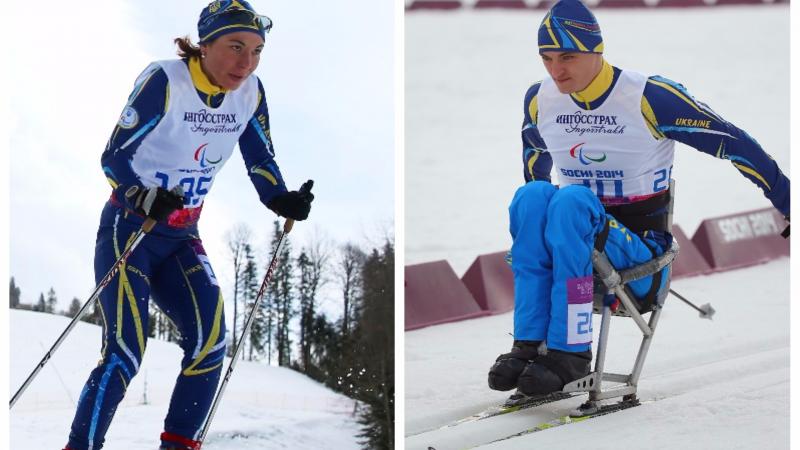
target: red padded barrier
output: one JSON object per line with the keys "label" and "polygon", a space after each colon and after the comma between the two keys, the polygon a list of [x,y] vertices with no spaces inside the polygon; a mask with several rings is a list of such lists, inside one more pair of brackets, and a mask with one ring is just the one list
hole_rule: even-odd
{"label": "red padded barrier", "polygon": [[709,273],[712,269],[704,257],[692,242],[678,225],[673,225],[672,233],[681,248],[672,266],[672,278],[676,279]]}
{"label": "red padded barrier", "polygon": [[512,271],[505,259],[506,251],[478,256],[461,279],[464,284],[472,294],[481,309],[497,314],[507,312],[514,309],[514,284]]}
{"label": "red padded barrier", "polygon": [[773,208],[757,210],[704,220],[692,238],[692,241],[714,270],[726,270],[765,262],[781,256],[789,256],[789,240],[782,238],[780,234],[785,226],[785,221],[778,211]]}
{"label": "red padded barrier", "polygon": [[497,8],[510,9],[524,9],[528,8],[525,2],[521,0],[479,0],[474,4],[474,8],[481,9]]}
{"label": "red padded barrier", "polygon": [[[643,7],[647,6],[644,0],[604,0],[599,4],[603,7],[608,8],[634,8]],[[599,5],[594,7],[595,8],[599,7]]]}
{"label": "red padded barrier", "polygon": [[427,263],[405,266],[405,330],[411,330],[428,326],[489,315],[481,309],[469,291],[455,273],[447,261],[441,260]]}
{"label": "red padded barrier", "polygon": [[405,9],[410,10],[418,10],[423,9],[432,10],[447,10],[458,9],[463,6],[460,0],[415,0]]}

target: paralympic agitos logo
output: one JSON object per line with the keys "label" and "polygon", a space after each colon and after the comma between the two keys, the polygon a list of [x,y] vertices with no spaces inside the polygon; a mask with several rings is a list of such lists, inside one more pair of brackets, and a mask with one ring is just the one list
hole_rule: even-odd
{"label": "paralympic agitos logo", "polygon": [[208,144],[207,142],[196,149],[194,153],[194,160],[200,163],[201,168],[205,168],[209,165],[213,165],[218,163],[222,161],[222,155],[216,160],[212,160],[206,157],[206,148]]}
{"label": "paralympic agitos logo", "polygon": [[589,165],[593,162],[600,163],[607,159],[607,155],[603,152],[601,156],[584,154],[582,146],[586,143],[581,143],[572,147],[569,152],[571,157],[577,159],[584,165]]}

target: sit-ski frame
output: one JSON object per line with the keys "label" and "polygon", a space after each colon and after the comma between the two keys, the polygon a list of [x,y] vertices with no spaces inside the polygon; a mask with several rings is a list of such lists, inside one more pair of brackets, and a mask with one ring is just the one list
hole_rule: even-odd
{"label": "sit-ski frame", "polygon": [[[605,253],[593,250],[592,259],[595,276],[605,286],[608,293],[613,294],[620,300],[621,307],[613,311],[611,307],[603,303],[604,292],[599,293],[594,297],[595,312],[601,311],[602,316],[594,371],[587,376],[569,383],[563,388],[563,392],[589,392],[589,398],[578,410],[573,412],[572,416],[582,416],[597,412],[601,407],[598,401],[612,398],[623,397],[622,403],[638,404],[637,393],[637,385],[666,297],[669,292],[670,274],[667,274],[666,286],[661,289],[657,298],[647,310],[641,311],[625,285],[630,282],[656,273],[671,265],[680,250],[678,243],[674,238],[671,247],[663,254],[645,263],[623,270],[618,271],[613,267]],[[610,323],[611,315],[631,317],[644,335],[637,356],[630,374],[607,373],[604,367]],[[670,215],[668,222],[671,226],[672,201],[670,201],[668,214]],[[646,322],[642,315],[651,312],[650,320]],[[616,383],[612,387],[605,388],[603,382]],[[670,189],[674,198],[674,182],[670,182]]]}

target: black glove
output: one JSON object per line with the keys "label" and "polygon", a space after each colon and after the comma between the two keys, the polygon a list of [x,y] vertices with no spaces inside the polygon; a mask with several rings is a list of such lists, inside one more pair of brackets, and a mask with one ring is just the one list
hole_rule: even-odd
{"label": "black glove", "polygon": [[313,184],[313,180],[309,180],[297,191],[292,191],[283,193],[276,196],[268,202],[267,207],[280,216],[298,221],[304,220],[308,217],[314,196],[310,191]]}
{"label": "black glove", "polygon": [[132,186],[125,191],[125,196],[129,205],[135,212],[151,218],[157,221],[163,221],[168,218],[171,213],[179,209],[183,209],[184,200],[183,196],[182,187],[177,186],[171,191],[158,187],[148,188],[142,188],[139,186]]}

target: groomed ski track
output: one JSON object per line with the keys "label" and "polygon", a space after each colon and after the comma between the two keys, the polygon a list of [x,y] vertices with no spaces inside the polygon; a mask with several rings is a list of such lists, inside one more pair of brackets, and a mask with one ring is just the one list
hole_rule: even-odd
{"label": "groomed ski track", "polygon": [[[459,449],[477,447],[513,449],[530,448],[564,449],[575,448],[612,449],[629,448],[668,449],[783,449],[789,447],[789,325],[788,258],[749,268],[673,282],[674,289],[695,302],[712,304],[718,311],[713,321],[700,319],[696,312],[673,297],[668,298],[639,385],[640,398],[647,404],[593,419],[485,445],[557,417],[578,406],[585,397],[577,397],[526,410],[446,428],[440,427],[503,401],[506,395],[487,389],[486,374],[495,357],[511,346],[512,313],[426,328],[406,333],[406,449]],[[606,367],[608,371],[628,372],[633,362],[640,337],[631,319],[613,318]],[[595,315],[595,336],[600,329]]]}

